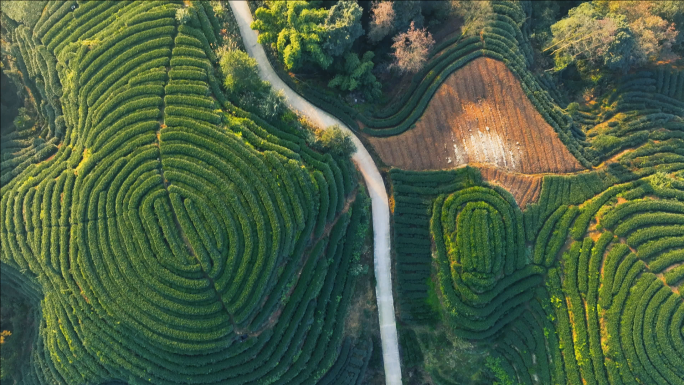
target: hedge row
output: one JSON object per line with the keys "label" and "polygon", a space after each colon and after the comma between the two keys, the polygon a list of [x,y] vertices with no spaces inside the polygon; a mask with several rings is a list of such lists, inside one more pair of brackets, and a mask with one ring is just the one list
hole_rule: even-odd
{"label": "hedge row", "polygon": [[[66,82],[56,109],[43,102],[41,108],[54,132],[65,130],[63,140],[32,141],[33,132],[13,132],[7,141],[3,132],[1,223],[2,263],[22,272],[18,279],[36,283],[45,295],[39,336],[33,343],[33,355],[21,383],[81,383],[83,378],[99,383],[117,379],[133,383],[254,383],[307,384],[319,382],[331,368],[348,380],[361,381],[371,345],[360,345],[338,358],[343,343],[345,315],[353,294],[355,278],[349,273],[364,241],[368,220],[364,195],[360,192],[346,214],[339,214],[356,191],[356,176],[349,161],[308,149],[303,135],[283,126],[274,127],[255,116],[228,105],[216,105],[225,101],[209,60],[216,57],[207,41],[215,42],[216,20],[208,4],[198,3],[200,29],[177,26],[174,18],[179,2],[81,3],[52,22],[41,46],[28,31],[19,30],[24,46],[16,45],[26,79],[44,76],[45,89],[33,85],[28,89],[42,102],[60,93],[52,83]],[[61,10],[61,4],[47,3],[51,11]],[[41,17],[40,26],[49,20],[50,10]]]}
{"label": "hedge row", "polygon": [[397,291],[398,291],[397,302],[401,320],[410,323],[435,322],[437,315],[427,302],[429,291],[428,282],[430,277],[432,258],[429,226],[431,213],[432,199],[435,193],[441,191],[453,191],[458,188],[472,186],[475,180],[479,180],[479,173],[470,168],[455,170],[423,173],[392,169],[390,173],[394,192],[393,197],[395,203],[393,215],[393,244],[396,251]]}

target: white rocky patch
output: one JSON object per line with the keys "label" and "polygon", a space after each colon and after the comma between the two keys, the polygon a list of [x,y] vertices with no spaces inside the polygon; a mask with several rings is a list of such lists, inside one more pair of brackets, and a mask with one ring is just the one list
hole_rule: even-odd
{"label": "white rocky patch", "polygon": [[507,147],[501,137],[487,126],[484,130],[478,129],[476,135],[471,132],[468,143],[464,138],[464,147],[473,162],[480,163],[489,163],[505,169],[515,169],[519,158],[520,150],[515,148],[511,149]]}

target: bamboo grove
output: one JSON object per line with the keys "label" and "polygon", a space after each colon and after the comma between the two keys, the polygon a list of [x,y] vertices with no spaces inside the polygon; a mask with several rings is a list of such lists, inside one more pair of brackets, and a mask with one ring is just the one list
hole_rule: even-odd
{"label": "bamboo grove", "polygon": [[362,374],[373,346],[369,341],[344,337],[344,319],[356,282],[349,266],[358,254],[368,229],[367,198],[357,184],[357,175],[350,161],[308,149],[302,130],[267,122],[232,105],[223,94],[215,68],[219,23],[208,2],[193,2],[190,24],[179,24],[174,16],[184,2],[150,1],[49,1],[36,25],[17,23],[3,16],[3,25],[11,42],[12,66],[8,72],[41,116],[40,144],[20,129],[3,134],[3,152],[14,155],[2,163],[1,195],[2,283],[19,289],[34,305],[40,325],[20,381],[26,384],[97,384],[117,380],[132,384],[263,384],[357,383]]}

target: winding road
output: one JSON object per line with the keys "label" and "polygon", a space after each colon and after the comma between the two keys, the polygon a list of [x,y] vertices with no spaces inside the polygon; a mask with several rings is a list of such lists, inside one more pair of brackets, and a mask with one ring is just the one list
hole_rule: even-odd
{"label": "winding road", "polygon": [[386,384],[391,385],[401,385],[401,373],[397,333],[392,291],[390,252],[390,222],[388,198],[382,177],[370,155],[358,138],[341,121],[311,104],[285,84],[276,74],[270,64],[262,47],[257,41],[257,33],[249,27],[253,20],[247,1],[230,1],[230,5],[238,24],[247,53],[257,60],[260,75],[263,80],[269,81],[274,88],[283,91],[290,106],[306,116],[313,122],[321,127],[328,127],[332,125],[338,125],[344,130],[350,133],[357,149],[352,159],[362,173],[371,198],[374,236],[374,267],[377,284],[376,291]]}

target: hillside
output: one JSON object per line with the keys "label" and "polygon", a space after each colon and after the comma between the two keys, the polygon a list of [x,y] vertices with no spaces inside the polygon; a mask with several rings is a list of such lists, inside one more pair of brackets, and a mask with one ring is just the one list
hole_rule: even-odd
{"label": "hillside", "polygon": [[0,2],[0,297],[0,383],[15,385],[227,384],[232,385],[401,385],[684,384],[684,3],[676,1],[369,1],[43,0]]}
{"label": "hillside", "polygon": [[385,164],[407,170],[435,170],[476,163],[494,166],[500,169],[527,174],[548,173],[567,173],[585,169],[565,147],[554,130],[544,119],[528,99],[515,76],[502,62],[487,58],[479,58],[472,61],[446,78],[430,101],[414,128],[395,136],[367,139],[374,147]]}
{"label": "hillside", "polygon": [[[20,95],[32,120],[24,127],[3,127],[1,252],[3,296],[10,288],[31,305],[38,330],[28,341],[30,354],[6,380],[24,384],[99,384],[117,380],[132,384],[243,383],[301,383],[320,380],[332,368],[355,379],[371,351],[370,341],[358,335],[346,335],[344,322],[354,291],[358,263],[368,227],[367,198],[349,159],[309,149],[304,130],[285,120],[266,120],[237,108],[226,97],[218,80],[216,51],[221,23],[230,23],[229,13],[219,19],[207,2],[49,2],[35,24],[3,16],[3,37],[11,42],[11,55],[3,56],[4,72],[21,87]],[[187,22],[177,18],[180,10],[190,11]]]}

